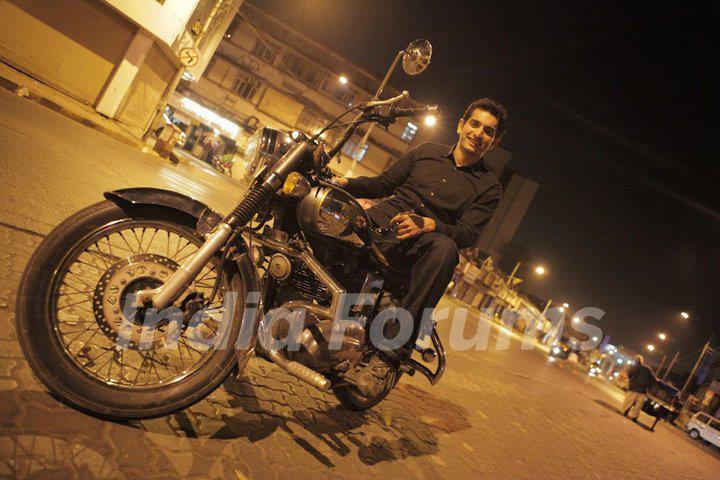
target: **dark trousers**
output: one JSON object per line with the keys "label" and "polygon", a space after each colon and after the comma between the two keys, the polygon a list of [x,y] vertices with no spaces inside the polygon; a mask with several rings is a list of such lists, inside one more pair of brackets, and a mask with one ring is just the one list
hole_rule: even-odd
{"label": "dark trousers", "polygon": [[[400,241],[394,238],[383,241],[378,246],[389,262],[393,267],[404,270],[410,270],[405,296],[401,300],[400,307],[408,311],[414,320],[415,326],[412,341],[416,340],[425,308],[432,310],[440,300],[453,276],[455,268],[459,261],[458,249],[454,241],[444,234],[437,232],[429,232],[416,237]],[[387,224],[389,218],[381,213],[370,209],[369,213],[376,224]]]}

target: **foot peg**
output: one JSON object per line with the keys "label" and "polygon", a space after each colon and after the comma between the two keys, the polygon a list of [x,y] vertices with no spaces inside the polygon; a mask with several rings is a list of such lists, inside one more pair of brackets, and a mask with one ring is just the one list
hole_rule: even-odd
{"label": "foot peg", "polygon": [[437,356],[436,352],[431,348],[423,348],[415,344],[415,350],[419,352],[423,361],[427,363],[433,362]]}
{"label": "foot peg", "polygon": [[402,363],[423,374],[430,382],[432,386],[437,383],[443,375],[446,361],[445,352],[436,329],[434,327],[433,329],[431,337],[433,345],[435,349],[428,348],[426,349],[421,347],[416,350],[420,351],[424,361],[429,363],[437,357],[438,363],[435,372],[430,371],[426,366],[415,360],[410,358],[401,361]]}

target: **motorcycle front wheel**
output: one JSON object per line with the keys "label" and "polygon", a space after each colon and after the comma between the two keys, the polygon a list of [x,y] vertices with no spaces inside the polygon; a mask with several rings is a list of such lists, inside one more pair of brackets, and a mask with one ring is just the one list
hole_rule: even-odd
{"label": "motorcycle front wheel", "polygon": [[[195,279],[183,304],[160,311],[134,307],[134,292],[159,287],[204,242],[194,229],[195,219],[178,211],[161,207],[139,207],[127,212],[111,202],[103,202],[82,210],[66,220],[50,233],[34,253],[21,279],[16,310],[16,326],[20,343],[31,368],[43,384],[68,404],[92,415],[115,419],[140,419],[166,415],[187,407],[207,396],[224,380],[235,364],[234,342],[239,332],[246,294],[240,273],[233,266],[223,265],[219,256],[213,257]],[[192,299],[197,306],[209,298],[219,275],[219,289],[212,303],[201,308],[189,308]]]}

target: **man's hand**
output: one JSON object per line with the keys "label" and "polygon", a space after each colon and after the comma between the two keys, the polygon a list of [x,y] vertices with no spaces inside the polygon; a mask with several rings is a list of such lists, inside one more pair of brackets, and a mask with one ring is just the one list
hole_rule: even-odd
{"label": "man's hand", "polygon": [[419,235],[423,233],[434,231],[436,227],[434,219],[427,217],[423,217],[411,212],[404,212],[397,215],[391,219],[390,223],[397,225],[397,238],[400,240],[411,238]]}

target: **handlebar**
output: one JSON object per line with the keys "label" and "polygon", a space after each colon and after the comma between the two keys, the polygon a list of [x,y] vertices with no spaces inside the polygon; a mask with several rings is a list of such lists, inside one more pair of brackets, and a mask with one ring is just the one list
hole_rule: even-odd
{"label": "handlebar", "polygon": [[[438,105],[430,105],[419,107],[411,107],[396,106],[395,104],[402,100],[409,98],[409,94],[406,90],[400,94],[387,100],[372,100],[358,106],[361,111],[347,126],[327,156],[332,159],[341,150],[344,145],[353,135],[357,129],[362,123],[371,122],[376,122],[386,127],[395,122],[398,118],[405,117],[416,117],[429,114],[438,114]],[[319,136],[317,133],[313,140]]]}
{"label": "handlebar", "polygon": [[366,102],[363,107],[365,108],[369,108],[387,105],[392,105],[403,99],[409,98],[409,91],[404,91],[395,97],[389,99],[383,100],[377,100]]}
{"label": "handlebar", "polygon": [[427,106],[415,107],[401,107],[395,106],[391,109],[390,116],[395,118],[406,117],[417,117],[421,115],[428,115],[426,114],[434,115],[438,114],[439,109],[437,105],[425,105]]}

